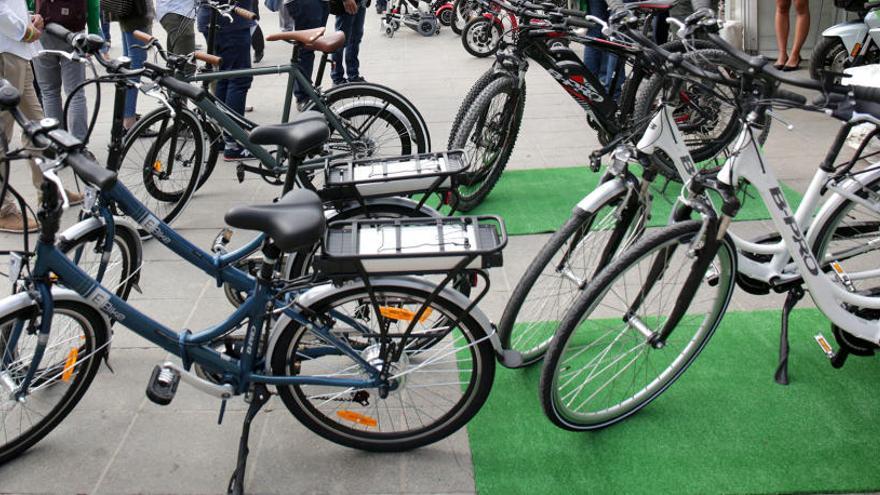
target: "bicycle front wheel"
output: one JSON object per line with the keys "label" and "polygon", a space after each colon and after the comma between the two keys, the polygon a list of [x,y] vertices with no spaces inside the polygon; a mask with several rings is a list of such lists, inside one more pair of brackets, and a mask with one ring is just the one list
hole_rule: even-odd
{"label": "bicycle front wheel", "polygon": [[518,351],[523,357],[522,367],[533,364],[543,357],[564,314],[599,270],[611,262],[616,253],[622,251],[638,238],[643,231],[646,219],[645,205],[640,202],[635,194],[626,195],[626,189],[617,194],[609,197],[591,213],[576,208],[574,214],[548,241],[533,260],[517,284],[506,306],[498,327],[499,334],[503,348]]}
{"label": "bicycle front wheel", "polygon": [[40,366],[35,372],[28,394],[24,401],[15,400],[14,393],[22,382],[31,364],[39,334],[27,331],[31,324],[39,327],[40,315],[36,306],[31,306],[0,317],[0,426],[0,465],[20,454],[43,438],[65,418],[82,397],[94,378],[106,349],[108,330],[100,315],[92,308],[80,303],[67,301],[56,301],[49,338]]}
{"label": "bicycle front wheel", "polygon": [[62,239],[58,245],[59,250],[66,254],[78,266],[103,286],[112,291],[123,300],[127,300],[134,285],[143,260],[140,245],[140,241],[133,229],[115,228],[108,247],[107,230],[106,225],[101,225],[73,239]]}
{"label": "bicycle front wheel", "polygon": [[[127,133],[117,169],[119,179],[132,193],[141,202],[157,217],[170,224],[181,214],[196,188],[202,165],[204,138],[202,128],[196,117],[189,111],[179,110],[173,118],[167,109],[160,109],[145,116]],[[141,231],[142,236],[146,236],[146,231]]]}
{"label": "bicycle front wheel", "polygon": [[[687,221],[648,234],[594,278],[563,319],[548,350],[541,376],[540,391],[543,409],[552,422],[562,428],[572,430],[593,430],[613,425],[640,410],[667,389],[687,368],[701,351],[717,328],[731,297],[735,272],[735,252],[727,240],[722,242],[708,269],[695,288],[692,299],[683,316],[676,320],[672,313],[678,299],[687,297],[682,287],[700,256],[690,257],[690,244],[700,231],[701,222]],[[652,333],[659,333],[667,324],[674,328],[662,347],[650,344]]]}
{"label": "bicycle front wheel", "polygon": [[[388,370],[390,386],[386,395],[376,388],[352,388],[311,385],[278,386],[279,395],[294,416],[312,431],[333,442],[350,447],[370,451],[404,451],[439,441],[465,425],[477,412],[486,400],[493,381],[495,361],[485,330],[457,304],[441,294],[432,300],[414,328],[412,338],[404,343],[400,337],[418,310],[430,298],[430,290],[392,281],[372,281],[372,293],[361,284],[351,284],[345,289],[332,292],[309,307],[331,323],[330,331],[375,367]],[[292,321],[280,333],[271,357],[273,374],[277,376],[320,376],[366,380],[366,371],[352,358],[324,342],[306,328]],[[403,346],[400,358],[392,363],[378,357],[383,332],[387,332],[386,344]],[[428,349],[421,345],[422,339],[440,340]],[[376,314],[374,300],[382,316]],[[462,321],[453,325],[460,315]]]}
{"label": "bicycle front wheel", "polygon": [[459,178],[457,210],[469,211],[479,205],[491,191],[499,179],[513,150],[522,120],[525,103],[525,86],[520,86],[514,77],[500,77],[489,84],[477,97],[474,103],[465,115],[455,135],[450,141],[451,149],[465,149],[469,163],[468,171]]}

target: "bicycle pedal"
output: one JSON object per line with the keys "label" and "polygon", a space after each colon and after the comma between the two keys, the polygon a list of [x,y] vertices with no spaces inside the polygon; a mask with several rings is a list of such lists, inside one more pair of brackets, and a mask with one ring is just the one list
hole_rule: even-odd
{"label": "bicycle pedal", "polygon": [[146,396],[153,402],[159,405],[166,405],[170,404],[176,393],[181,377],[177,371],[168,367],[157,365],[154,368],[146,389]]}
{"label": "bicycle pedal", "polygon": [[236,167],[236,177],[239,183],[243,183],[245,178],[245,174],[244,165],[242,162],[239,162]]}

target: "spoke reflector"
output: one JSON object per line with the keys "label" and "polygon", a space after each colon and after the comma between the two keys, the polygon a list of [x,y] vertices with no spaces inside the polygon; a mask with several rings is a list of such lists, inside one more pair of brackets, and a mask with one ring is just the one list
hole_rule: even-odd
{"label": "spoke reflector", "polygon": [[69,382],[74,370],[77,361],[78,355],[78,347],[73,347],[75,348],[71,348],[66,361],[65,366],[61,379],[65,382]]}
{"label": "spoke reflector", "polygon": [[[402,308],[391,307],[385,306],[381,306],[379,309],[382,316],[386,318],[397,320],[412,321],[415,317],[416,313],[412,311]],[[423,323],[430,315],[433,309],[429,308],[426,308],[419,319],[419,323]]]}
{"label": "spoke reflector", "polygon": [[353,422],[364,426],[373,427],[377,427],[377,420],[373,418],[353,411],[345,410],[341,410],[336,413],[340,418],[345,420]]}

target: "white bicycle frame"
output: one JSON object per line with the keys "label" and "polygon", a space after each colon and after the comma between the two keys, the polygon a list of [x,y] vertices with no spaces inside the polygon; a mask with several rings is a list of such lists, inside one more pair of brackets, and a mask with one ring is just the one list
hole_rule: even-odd
{"label": "white bicycle frame", "polygon": [[[755,141],[750,128],[746,125],[732,148],[737,151],[725,162],[718,179],[727,185],[736,185],[740,178],[746,179],[760,195],[782,240],[776,243],[762,244],[748,241],[728,231],[737,248],[738,271],[754,279],[769,283],[781,283],[803,278],[815,303],[832,322],[857,337],[880,344],[880,323],[858,317],[840,307],[844,303],[860,307],[880,309],[880,297],[867,297],[850,292],[822,272],[821,267],[832,260],[824,260],[821,265],[813,256],[811,248],[821,227],[843,201],[850,200],[880,214],[880,201],[856,196],[863,183],[869,183],[880,176],[880,169],[860,174],[859,180],[851,178],[838,182],[830,179],[830,173],[817,169],[797,210],[793,213],[783,194],[778,180],[767,165],[760,148]],[[673,160],[677,171],[686,183],[695,173],[694,163],[673,118],[671,108],[665,105],[654,117],[637,145],[638,150],[650,155],[660,148]],[[880,262],[878,268],[849,275],[852,280],[880,277]],[[773,256],[769,262],[758,262],[742,254],[743,252]],[[854,119],[880,123],[863,115],[856,115]],[[823,199],[827,198],[818,214],[812,215]],[[804,236],[804,228],[809,223]],[[822,194],[823,187],[828,191]]]}

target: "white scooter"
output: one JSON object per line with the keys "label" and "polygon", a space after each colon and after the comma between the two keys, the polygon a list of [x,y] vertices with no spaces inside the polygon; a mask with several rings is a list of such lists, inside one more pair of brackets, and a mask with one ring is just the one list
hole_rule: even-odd
{"label": "white scooter", "polygon": [[[845,68],[880,63],[880,0],[835,0],[835,6],[853,12],[859,12],[859,19],[838,24],[827,29],[822,34],[822,38],[814,48],[810,61],[810,77],[819,80],[823,72],[843,73]],[[839,83],[839,75],[835,80]]]}

